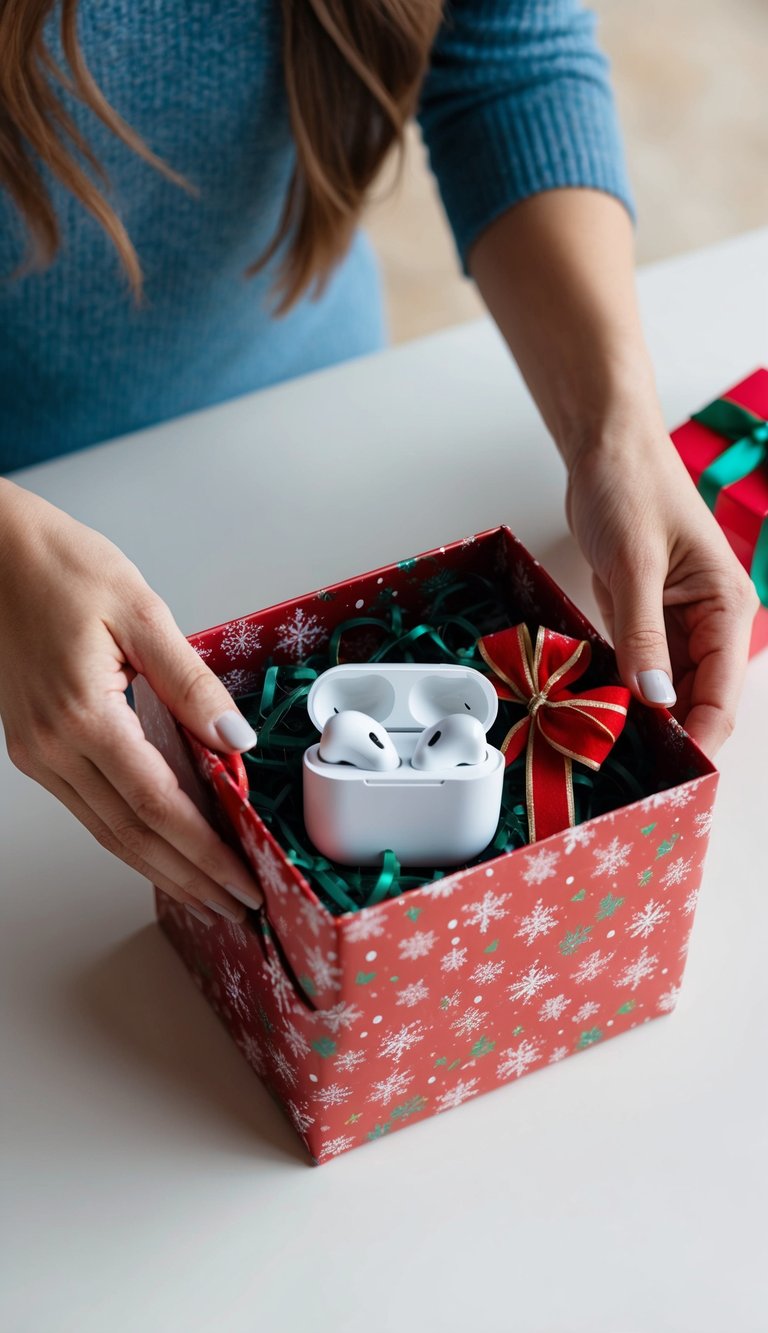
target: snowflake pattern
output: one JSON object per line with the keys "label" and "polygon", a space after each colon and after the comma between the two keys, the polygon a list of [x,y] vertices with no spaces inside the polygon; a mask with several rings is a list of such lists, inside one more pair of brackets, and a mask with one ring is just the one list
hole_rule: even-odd
{"label": "snowflake pattern", "polygon": [[379,1054],[391,1058],[398,1064],[403,1055],[415,1045],[424,1039],[425,1034],[423,1023],[418,1021],[402,1025],[398,1030],[387,1033],[380,1045]]}
{"label": "snowflake pattern", "polygon": [[548,848],[543,847],[535,853],[525,857],[525,869],[523,873],[523,880],[530,885],[538,885],[555,876],[558,862],[560,858],[560,853]]}
{"label": "snowflake pattern", "polygon": [[233,668],[221,675],[221,682],[233,697],[239,696],[250,692],[255,686],[258,680],[258,672],[245,668]]}
{"label": "snowflake pattern", "polygon": [[406,1071],[395,1070],[384,1079],[374,1083],[368,1100],[377,1102],[383,1105],[388,1105],[390,1101],[404,1095],[412,1082],[414,1076]]}
{"label": "snowflake pattern", "polygon": [[496,895],[487,890],[482,899],[470,904],[462,906],[462,912],[467,914],[466,926],[478,926],[481,934],[486,934],[492,922],[503,919],[509,914],[502,906],[508,900],[509,894]]}
{"label": "snowflake pattern", "polygon": [[417,960],[427,955],[432,949],[436,941],[436,935],[434,931],[417,931],[400,941],[399,952],[401,960]]}
{"label": "snowflake pattern", "polygon": [[339,1002],[329,1009],[317,1011],[315,1016],[317,1021],[322,1027],[326,1027],[332,1033],[336,1034],[342,1030],[353,1026],[362,1016],[362,1012],[356,1005],[345,1002]]}
{"label": "snowflake pattern", "polygon": [[504,970],[504,966],[501,962],[487,961],[477,965],[470,975],[470,979],[477,985],[481,986],[492,984],[495,980]]}
{"label": "snowflake pattern", "polygon": [[471,1078],[467,1080],[461,1080],[452,1088],[445,1090],[436,1100],[436,1109],[438,1113],[457,1107],[470,1098],[477,1095],[479,1091],[477,1078]]}
{"label": "snowflake pattern", "polygon": [[291,1021],[285,1020],[283,1026],[283,1036],[292,1054],[295,1058],[304,1056],[308,1054],[310,1049],[309,1045],[303,1033]]}
{"label": "snowflake pattern", "polygon": [[690,871],[692,864],[692,857],[686,858],[680,856],[669,864],[664,875],[661,880],[662,886],[666,888],[678,885],[684,882]]}
{"label": "snowflake pattern", "polygon": [[465,1009],[464,1013],[451,1023],[451,1028],[461,1036],[468,1036],[475,1031],[483,1027],[488,1017],[487,1012],[479,1012],[477,1008],[472,1007]]}
{"label": "snowflake pattern", "polygon": [[664,1013],[669,1013],[675,1008],[679,998],[681,986],[672,986],[660,996],[657,1002],[657,1006],[658,1010]]}
{"label": "snowflake pattern", "polygon": [[243,1031],[237,1039],[237,1044],[245,1058],[257,1074],[264,1075],[266,1068],[265,1050],[251,1033]]}
{"label": "snowflake pattern", "polygon": [[565,830],[565,855],[571,855],[577,848],[589,846],[596,835],[596,829],[588,823],[584,823]]}
{"label": "snowflake pattern", "polygon": [[285,864],[280,854],[274,850],[267,841],[260,842],[253,836],[248,849],[251,854],[261,884],[280,896],[288,893],[292,883],[286,872]]}
{"label": "snowflake pattern", "polygon": [[313,980],[318,990],[333,988],[341,975],[341,971],[332,960],[328,959],[320,946],[315,946],[306,950],[307,964]]}
{"label": "snowflake pattern", "polygon": [[563,994],[559,995],[545,999],[539,1010],[539,1017],[541,1021],[558,1021],[572,1000]]}
{"label": "snowflake pattern", "polygon": [[384,928],[379,914],[370,910],[360,910],[349,919],[345,921],[345,937],[349,943],[367,942],[372,939],[380,939],[384,934]]}
{"label": "snowflake pattern", "polygon": [[242,969],[232,964],[228,958],[224,958],[220,974],[220,979],[225,993],[235,1011],[246,1017],[250,1011],[252,999],[250,986]]}
{"label": "snowflake pattern", "polygon": [[329,1157],[334,1157],[347,1150],[353,1145],[355,1141],[353,1137],[346,1135],[341,1135],[328,1140],[319,1151],[318,1156],[318,1161],[322,1161]]}
{"label": "snowflake pattern", "polygon": [[365,1050],[348,1050],[337,1057],[334,1062],[336,1068],[342,1071],[347,1072],[353,1071],[361,1064],[365,1063]]}
{"label": "snowflake pattern", "polygon": [[292,1087],[295,1086],[297,1081],[296,1070],[290,1062],[282,1049],[270,1044],[268,1049],[271,1057],[274,1070],[279,1074],[282,1079]]}
{"label": "snowflake pattern", "polygon": [[583,958],[579,964],[575,972],[571,973],[571,978],[580,983],[592,981],[600,975],[613,957],[614,952],[604,953],[598,949]]}
{"label": "snowflake pattern", "polygon": [[515,933],[517,937],[523,938],[530,947],[540,935],[545,935],[557,925],[557,909],[550,907],[545,907],[542,899],[539,899],[529,914],[521,919],[520,927]]}
{"label": "snowflake pattern", "polygon": [[691,916],[695,911],[698,901],[700,890],[698,886],[690,891],[686,898],[683,908],[684,913]]}
{"label": "snowflake pattern", "polygon": [[540,1058],[541,1052],[540,1044],[536,1041],[523,1038],[517,1047],[509,1048],[501,1053],[502,1058],[497,1068],[497,1073],[500,1078],[508,1079],[514,1076],[518,1078],[533,1064]]}
{"label": "snowflake pattern", "polygon": [[302,1108],[292,1100],[287,1100],[286,1107],[291,1120],[298,1133],[303,1135],[315,1122],[315,1118],[309,1114],[306,1102]]}
{"label": "snowflake pattern", "polygon": [[696,838],[703,838],[708,837],[711,831],[712,827],[714,812],[714,807],[699,813],[694,816],[694,822],[696,827],[695,834]]}
{"label": "snowflake pattern", "polygon": [[327,637],[327,632],[317,617],[308,613],[299,606],[279,628],[275,640],[275,648],[297,661],[309,654]]}
{"label": "snowflake pattern", "polygon": [[448,972],[458,970],[464,966],[467,958],[467,949],[453,946],[450,951],[441,957],[441,970]]}
{"label": "snowflake pattern", "polygon": [[548,1062],[550,1064],[557,1063],[569,1055],[569,1047],[562,1045],[553,1049],[549,1057]]}
{"label": "snowflake pattern", "polygon": [[319,904],[306,897],[302,897],[299,909],[301,916],[314,936],[318,937],[328,917],[327,911]]}
{"label": "snowflake pattern", "polygon": [[537,958],[529,967],[527,971],[521,972],[518,978],[508,989],[511,1000],[515,1001],[520,1000],[525,1005],[538,994],[541,989],[554,979],[555,974],[551,972],[545,967],[539,967]]}
{"label": "snowflake pattern", "polygon": [[617,984],[623,986],[630,986],[633,991],[647,978],[653,976],[659,957],[650,954],[645,946],[639,957],[625,967],[622,973],[617,979]]}
{"label": "snowflake pattern", "polygon": [[599,1012],[599,1005],[591,1000],[583,1004],[572,1016],[571,1022],[579,1024],[583,1023]]}
{"label": "snowflake pattern", "polygon": [[331,1083],[323,1087],[318,1088],[314,1094],[314,1099],[320,1103],[324,1108],[340,1105],[347,1101],[352,1094],[352,1090],[348,1087],[337,1083]]}
{"label": "snowflake pattern", "polygon": [[230,623],[220,642],[220,649],[232,660],[240,660],[250,658],[256,650],[261,647],[261,634],[262,626],[245,619],[240,619]]}
{"label": "snowflake pattern", "polygon": [[264,972],[269,980],[269,984],[278,1007],[281,1013],[289,1013],[293,1007],[294,997],[291,985],[278,959],[269,957],[262,965]]}
{"label": "snowflake pattern", "polygon": [[443,900],[451,897],[456,890],[460,887],[460,882],[454,877],[444,877],[427,886],[419,891],[423,896],[432,900]]}
{"label": "snowflake pattern", "polygon": [[606,848],[596,848],[593,853],[596,863],[593,872],[595,876],[608,875],[615,875],[628,864],[628,859],[633,847],[630,843],[620,844],[618,837],[614,837]]}
{"label": "snowflake pattern", "polygon": [[669,918],[669,912],[662,904],[650,899],[641,910],[634,913],[628,928],[628,934],[633,938],[639,938],[647,939],[660,924]]}
{"label": "snowflake pattern", "polygon": [[395,1003],[399,1006],[412,1007],[420,1003],[428,997],[430,991],[422,979],[411,983],[402,989],[396,992],[397,998]]}

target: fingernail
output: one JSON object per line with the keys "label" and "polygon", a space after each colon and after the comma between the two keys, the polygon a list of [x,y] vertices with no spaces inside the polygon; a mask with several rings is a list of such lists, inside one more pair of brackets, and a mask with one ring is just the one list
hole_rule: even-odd
{"label": "fingernail", "polygon": [[201,910],[188,904],[186,906],[187,912],[206,926],[210,926],[213,922],[209,916]]}
{"label": "fingernail", "polygon": [[206,907],[233,923],[238,923],[243,919],[241,914],[213,900],[204,900]]}
{"label": "fingernail", "polygon": [[257,734],[239,711],[235,710],[230,710],[221,715],[214,723],[215,728],[221,740],[228,746],[238,750],[250,750],[257,742]]}
{"label": "fingernail", "polygon": [[668,707],[674,704],[677,696],[669,676],[665,671],[658,669],[652,669],[638,672],[637,678],[640,689],[646,701],[653,704],[663,705]]}
{"label": "fingernail", "polygon": [[239,888],[231,884],[224,884],[226,891],[247,907],[253,910],[258,910],[263,904],[263,898],[250,895]]}

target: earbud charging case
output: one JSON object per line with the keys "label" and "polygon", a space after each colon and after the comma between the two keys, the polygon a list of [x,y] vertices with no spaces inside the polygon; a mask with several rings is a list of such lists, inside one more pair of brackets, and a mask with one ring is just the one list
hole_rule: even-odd
{"label": "earbud charging case", "polygon": [[483,762],[437,770],[423,770],[411,768],[409,761],[422,730],[449,714],[467,712],[479,719],[486,733],[496,718],[497,695],[487,678],[472,668],[449,664],[341,664],[322,673],[313,684],[306,702],[310,718],[320,732],[333,712],[352,708],[372,716],[386,728],[402,762],[399,769],[387,772],[364,770],[351,765],[326,762],[319,757],[319,742],[306,749],[303,760],[304,820],[307,834],[319,852],[332,860],[349,865],[378,865],[387,849],[393,850],[402,866],[443,866],[461,864],[479,854],[490,842],[498,825],[505,763],[503,753],[489,745]]}

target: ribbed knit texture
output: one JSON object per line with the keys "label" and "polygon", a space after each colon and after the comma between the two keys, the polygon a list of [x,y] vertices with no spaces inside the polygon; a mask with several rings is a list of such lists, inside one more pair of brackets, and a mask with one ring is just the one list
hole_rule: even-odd
{"label": "ribbed knit texture", "polygon": [[[110,176],[110,194],[136,246],[145,273],[146,304],[136,309],[112,248],[97,225],[72,198],[52,183],[63,246],[51,268],[11,278],[24,253],[25,235],[10,199],[0,190],[0,473],[31,464],[382,346],[385,335],[378,270],[366,240],[360,235],[320,300],[303,300],[286,318],[273,319],[268,294],[272,273],[246,280],[244,270],[273,234],[292,166],[293,152],[282,73],[278,0],[80,0],[79,31],[86,60],[111,103],[160,155],[198,187],[197,198],[181,192],[114,139],[88,110],[71,101],[69,108]],[[571,0],[456,0],[449,8],[422,94],[420,120],[463,264],[480,231],[513,202],[543,189],[580,185],[606,190],[631,205],[605,59],[596,50],[592,19]],[[59,53],[53,19],[48,44]]]}

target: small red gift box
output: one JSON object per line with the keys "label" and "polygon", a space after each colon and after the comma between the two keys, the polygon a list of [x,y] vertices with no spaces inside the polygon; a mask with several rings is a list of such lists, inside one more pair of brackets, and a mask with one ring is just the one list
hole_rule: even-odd
{"label": "small red gift box", "polygon": [[762,602],[755,619],[750,650],[752,656],[768,644],[768,370],[760,368],[672,432],[672,438],[692,478],[712,509],[740,562],[752,575]]}
{"label": "small red gift box", "polygon": [[[143,679],[135,682],[136,704],[146,732],[174,769],[183,787],[243,852],[262,886],[266,906],[241,926],[219,921],[207,928],[160,891],[156,892],[160,924],[240,1049],[289,1116],[315,1163],[428,1118],[673,1010],[678,995],[710,828],[718,773],[668,713],[632,705],[643,748],[653,758],[654,788],[643,799],[519,849],[489,859],[362,910],[332,915],[249,803],[243,761],[224,761],[181,732]],[[589,642],[603,681],[615,681],[615,661],[608,645],[504,526],[198,634],[191,642],[236,693],[252,686],[265,660],[296,662],[323,643],[337,625],[388,597],[419,621],[442,579],[477,573],[495,579],[510,625],[527,619]]]}

